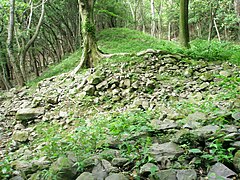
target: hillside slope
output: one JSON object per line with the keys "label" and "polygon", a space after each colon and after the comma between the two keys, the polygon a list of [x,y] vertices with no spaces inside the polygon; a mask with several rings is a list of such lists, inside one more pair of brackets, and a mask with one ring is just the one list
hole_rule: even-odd
{"label": "hillside slope", "polygon": [[[158,46],[161,51],[153,50],[134,56],[114,57],[104,61],[96,68],[83,71],[72,78],[62,74],[45,79],[39,82],[36,89],[13,89],[1,96],[0,117],[1,131],[0,156],[1,154],[0,175],[2,179],[18,178],[27,179],[105,179],[193,179],[216,176],[223,178],[235,178],[240,169],[239,159],[240,101],[240,68],[227,62],[195,60],[185,54],[175,53],[166,51],[166,41],[164,46]],[[143,34],[128,30],[113,29],[100,33],[100,46],[105,52],[137,52],[146,48],[156,48],[154,40]],[[123,46],[119,42],[130,44],[129,47]],[[139,38],[135,42],[135,35]]]}

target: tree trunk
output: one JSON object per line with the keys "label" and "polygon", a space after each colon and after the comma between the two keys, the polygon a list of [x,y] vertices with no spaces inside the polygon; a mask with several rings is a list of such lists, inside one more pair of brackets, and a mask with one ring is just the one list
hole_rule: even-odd
{"label": "tree trunk", "polygon": [[180,0],[180,42],[183,47],[190,48],[189,41],[189,36],[188,19],[188,8],[189,0]]}
{"label": "tree trunk", "polygon": [[26,75],[26,70],[25,65],[26,67],[26,56],[27,52],[32,44],[33,44],[37,37],[39,33],[41,25],[42,25],[42,23],[44,16],[44,10],[45,0],[42,0],[41,14],[37,25],[36,28],[36,29],[32,37],[31,38],[23,48],[22,46],[22,50],[20,54],[20,66],[23,76],[26,80],[27,76]]}
{"label": "tree trunk", "polygon": [[217,33],[218,39],[221,43],[221,39],[219,31],[217,25],[215,18],[213,20],[215,29]]}
{"label": "tree trunk", "polygon": [[10,12],[9,21],[8,34],[7,45],[7,49],[10,61],[12,65],[14,72],[14,73],[17,83],[19,86],[23,86],[25,82],[23,75],[17,62],[16,61],[15,56],[14,58],[13,42],[14,30],[15,20],[14,15],[15,17],[15,0],[9,0],[10,6]]}
{"label": "tree trunk", "polygon": [[79,0],[79,10],[81,17],[82,27],[83,45],[83,49],[82,53],[81,60],[78,66],[73,70],[72,75],[73,75],[78,72],[81,67],[85,67],[90,68],[94,67],[94,66],[102,56],[102,54],[98,48],[97,46],[95,34],[95,28],[93,12],[94,8],[94,3],[95,5],[96,0]]}
{"label": "tree trunk", "polygon": [[155,9],[154,0],[151,0],[151,35],[154,36],[156,35],[156,29],[155,14]]}
{"label": "tree trunk", "polygon": [[238,40],[240,40],[240,0],[234,0],[234,6],[238,21],[237,24],[238,22],[238,34],[237,32],[238,36]]}

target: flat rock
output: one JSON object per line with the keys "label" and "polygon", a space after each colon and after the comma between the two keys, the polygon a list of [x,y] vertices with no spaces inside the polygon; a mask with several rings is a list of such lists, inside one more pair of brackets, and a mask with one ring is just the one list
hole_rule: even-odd
{"label": "flat rock", "polygon": [[77,174],[77,168],[72,161],[65,157],[60,157],[51,165],[50,169],[57,178],[64,180],[72,180]]}
{"label": "flat rock", "polygon": [[152,163],[147,163],[143,165],[140,169],[140,174],[147,177],[150,173],[151,174],[152,171],[155,172],[159,171],[159,167],[156,165]]}
{"label": "flat rock", "polygon": [[13,132],[12,139],[16,141],[23,142],[27,141],[29,136],[29,132],[24,130],[18,130]]}
{"label": "flat rock", "polygon": [[234,166],[238,173],[240,173],[240,150],[239,150],[235,153],[233,161]]}
{"label": "flat rock", "polygon": [[177,173],[176,178],[177,176],[177,180],[196,180],[197,178],[197,174],[195,170],[191,169],[187,170],[178,170]]}
{"label": "flat rock", "polygon": [[129,179],[122,174],[120,173],[114,173],[112,174],[105,179],[106,180],[127,180]]}
{"label": "flat rock", "polygon": [[155,176],[160,180],[177,180],[176,175],[177,175],[177,171],[173,169],[169,169],[171,170],[162,170],[159,172],[157,172]]}
{"label": "flat rock", "polygon": [[240,112],[237,112],[232,114],[232,118],[237,121],[238,120],[240,120]]}
{"label": "flat rock", "polygon": [[217,163],[211,167],[211,168],[207,176],[209,180],[217,180],[221,179],[226,180],[231,180],[235,175],[236,177],[236,173],[231,170],[223,164],[218,162],[219,163]]}
{"label": "flat rock", "polygon": [[152,127],[155,129],[159,130],[163,130],[174,129],[178,127],[177,123],[176,122],[172,120],[167,120],[167,119],[163,121],[161,120],[153,120],[151,123]]}
{"label": "flat rock", "polygon": [[165,156],[170,159],[171,159],[176,156],[178,156],[184,153],[184,150],[177,145],[177,144],[170,142],[162,144],[155,143],[151,146],[149,151],[151,155],[152,155],[156,158],[154,159],[159,159],[159,157]]}
{"label": "flat rock", "polygon": [[194,130],[194,132],[195,132],[199,135],[201,135],[205,137],[210,134],[215,133],[219,128],[219,126],[215,125],[206,125],[208,126],[204,126],[198,129]]}
{"label": "flat rock", "polygon": [[114,158],[112,161],[112,165],[115,166],[120,167],[124,165],[124,164],[128,162],[128,159],[126,158]]}
{"label": "flat rock", "polygon": [[16,114],[16,118],[17,120],[26,121],[35,119],[39,117],[39,116],[44,114],[44,109],[43,107],[39,107],[37,108],[26,108],[18,110]]}
{"label": "flat rock", "polygon": [[95,180],[94,176],[91,174],[93,173],[85,172],[83,173],[79,176],[78,177],[76,180]]}
{"label": "flat rock", "polygon": [[205,120],[207,119],[206,114],[205,114],[201,112],[196,112],[192,114],[189,114],[187,117],[188,122],[189,121],[192,121]]}

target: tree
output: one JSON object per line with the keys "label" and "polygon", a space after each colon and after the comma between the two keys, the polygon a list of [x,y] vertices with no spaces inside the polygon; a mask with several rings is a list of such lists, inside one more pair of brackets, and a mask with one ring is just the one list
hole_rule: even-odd
{"label": "tree", "polygon": [[180,0],[180,42],[183,47],[190,48],[189,41],[189,36],[188,19],[188,8],[189,0]]}
{"label": "tree", "polygon": [[22,72],[21,72],[19,64],[17,62],[15,56],[14,58],[13,42],[14,30],[15,20],[14,15],[15,17],[15,0],[9,0],[10,6],[9,24],[8,31],[7,48],[8,53],[10,61],[14,71],[15,75],[15,77],[19,86],[23,86],[25,82],[23,76]]}
{"label": "tree", "polygon": [[102,52],[98,49],[96,39],[96,31],[94,21],[94,17],[93,13],[94,11],[94,7],[96,0],[79,0],[79,10],[81,18],[81,25],[83,41],[83,49],[81,59],[79,65],[73,70],[72,75],[73,75],[77,72],[78,72],[81,67],[86,67],[90,68],[94,66],[103,55]]}

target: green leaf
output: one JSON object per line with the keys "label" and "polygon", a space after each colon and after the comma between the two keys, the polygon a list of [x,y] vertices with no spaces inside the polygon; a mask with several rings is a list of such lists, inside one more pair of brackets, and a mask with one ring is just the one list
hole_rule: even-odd
{"label": "green leaf", "polygon": [[189,153],[195,153],[193,154],[202,153],[202,151],[201,150],[196,148],[197,149],[191,149],[190,148]]}

